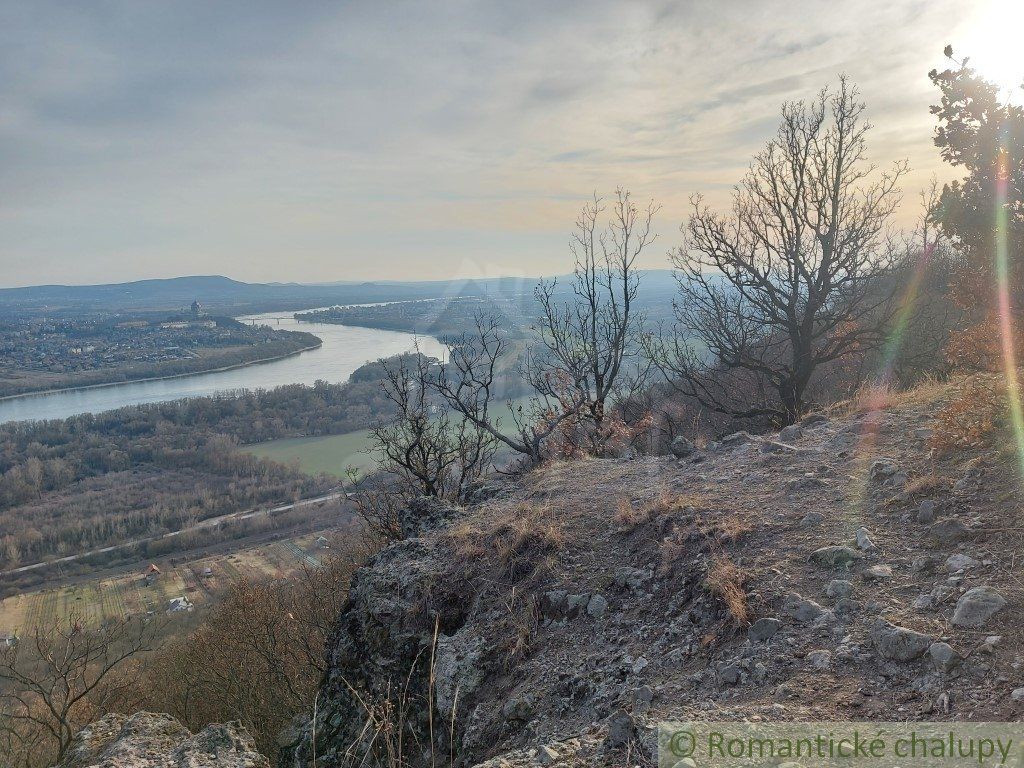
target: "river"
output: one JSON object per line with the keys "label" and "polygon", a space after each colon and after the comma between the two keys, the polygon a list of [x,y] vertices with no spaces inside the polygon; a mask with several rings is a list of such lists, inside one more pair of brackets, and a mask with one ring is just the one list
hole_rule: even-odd
{"label": "river", "polygon": [[[246,389],[267,389],[293,383],[312,385],[316,380],[338,382],[346,380],[351,373],[366,362],[411,350],[416,339],[412,334],[366,328],[297,321],[287,311],[239,317],[241,322],[253,322],[284,330],[302,330],[318,336],[324,342],[320,348],[266,363],[260,363],[225,371],[195,374],[175,378],[108,385],[91,388],[21,396],[0,401],[0,422],[62,418],[83,413],[97,413],[126,406],[211,395]],[[420,337],[420,349],[427,355],[440,356],[443,348],[435,338]]]}

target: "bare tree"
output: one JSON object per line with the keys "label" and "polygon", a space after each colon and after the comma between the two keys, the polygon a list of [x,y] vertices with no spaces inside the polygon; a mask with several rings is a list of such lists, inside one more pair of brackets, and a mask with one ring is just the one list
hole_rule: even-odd
{"label": "bare tree", "polygon": [[6,738],[36,758],[45,756],[55,762],[63,758],[79,729],[120,702],[122,696],[132,689],[130,677],[120,674],[129,661],[149,650],[151,633],[146,623],[137,619],[115,621],[96,629],[84,628],[79,618],[72,616],[63,621],[37,626],[28,637],[0,652],[0,710],[6,717],[0,720],[1,740]]}
{"label": "bare tree", "polygon": [[903,161],[881,174],[866,159],[866,136],[870,128],[856,87],[841,77],[837,92],[824,89],[812,103],[799,102],[784,104],[779,132],[754,159],[748,173],[735,191],[730,215],[713,213],[696,195],[692,214],[684,229],[685,243],[670,259],[678,271],[680,294],[674,306],[678,327],[670,337],[651,338],[651,354],[671,382],[706,408],[738,418],[763,418],[776,425],[793,424],[808,408],[807,390],[820,366],[881,345],[895,309],[896,276],[904,254],[888,233],[891,216],[900,199],[897,182],[907,169]]}
{"label": "bare tree", "polygon": [[600,222],[606,208],[598,196],[584,206],[577,220],[571,243],[574,262],[570,299],[566,300],[558,290],[557,280],[542,282],[535,291],[542,313],[537,329],[543,354],[537,361],[549,371],[556,371],[581,389],[584,415],[591,421],[597,435],[602,432],[609,400],[614,396],[624,397],[643,384],[645,369],[639,343],[644,319],[635,306],[640,280],[635,267],[636,260],[655,239],[651,224],[659,208],[652,200],[643,211],[636,204],[628,191],[618,187],[607,225],[602,230]]}
{"label": "bare tree", "polygon": [[438,375],[442,374],[439,365],[417,351],[413,355],[401,355],[395,362],[381,360],[384,369],[383,392],[396,408],[397,416],[394,420],[372,427],[371,434],[384,471],[398,478],[401,487],[415,494],[459,501],[469,484],[478,479],[490,466],[496,447],[494,437],[479,425],[450,409],[446,400],[436,397]]}
{"label": "bare tree", "polygon": [[544,441],[565,421],[577,415],[584,404],[583,390],[578,380],[570,378],[567,372],[534,364],[530,350],[517,367],[518,375],[526,379],[535,394],[524,404],[505,399],[512,424],[503,424],[501,416],[493,411],[502,400],[500,375],[501,367],[509,362],[511,346],[496,317],[480,314],[475,317],[475,330],[446,340],[448,351],[448,361],[435,381],[436,390],[450,407],[492,438],[534,463],[541,461]]}

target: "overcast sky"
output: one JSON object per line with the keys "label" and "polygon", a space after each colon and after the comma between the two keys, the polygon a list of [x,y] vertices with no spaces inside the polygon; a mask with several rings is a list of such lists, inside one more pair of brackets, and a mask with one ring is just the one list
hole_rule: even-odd
{"label": "overcast sky", "polygon": [[568,270],[568,235],[576,210],[592,191],[610,195],[618,183],[661,203],[660,236],[645,266],[662,267],[694,191],[721,206],[752,155],[774,130],[782,101],[810,96],[845,71],[860,85],[874,126],[868,149],[881,166],[906,157],[914,170],[904,185],[907,221],[919,189],[941,168],[933,145],[929,69],[944,66],[943,45],[980,45],[1000,3],[927,0],[617,2],[418,0],[255,1],[0,2],[0,284],[89,283],[192,274],[222,274],[247,281],[316,281],[560,273]]}

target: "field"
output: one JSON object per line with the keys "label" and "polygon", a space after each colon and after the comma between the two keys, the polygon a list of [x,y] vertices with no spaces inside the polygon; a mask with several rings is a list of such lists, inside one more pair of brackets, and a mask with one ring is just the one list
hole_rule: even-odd
{"label": "field", "polygon": [[[144,574],[149,563],[141,563],[133,570],[107,578],[22,594],[0,601],[0,637],[10,634],[22,634],[35,626],[72,616],[86,624],[96,625],[107,620],[147,614],[160,614],[166,611],[170,600],[184,596],[199,609],[241,578],[286,578],[305,566],[318,566],[324,550],[317,540],[321,533],[312,533],[251,548],[182,562],[156,561],[161,573],[148,585]],[[211,575],[203,575],[208,567]]]}
{"label": "field", "polygon": [[[296,464],[300,470],[309,474],[327,473],[343,479],[349,467],[361,472],[374,468],[375,458],[366,451],[371,446],[369,430],[360,430],[343,434],[275,440],[248,446],[244,450],[257,456],[286,464]],[[511,413],[505,403],[496,409],[501,419],[503,431],[507,431],[512,423]],[[525,406],[527,397],[517,401]]]}
{"label": "field", "polygon": [[369,430],[362,430],[338,435],[307,437],[276,440],[247,447],[247,451],[257,456],[286,464],[297,463],[301,470],[309,474],[328,473],[343,479],[349,467],[361,472],[371,468],[374,463],[373,457],[364,451],[370,446]]}

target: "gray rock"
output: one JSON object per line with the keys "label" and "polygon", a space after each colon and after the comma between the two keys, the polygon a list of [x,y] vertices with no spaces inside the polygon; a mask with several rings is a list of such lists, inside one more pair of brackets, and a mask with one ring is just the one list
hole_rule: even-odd
{"label": "gray rock", "polygon": [[887,458],[879,458],[872,463],[869,470],[869,477],[872,481],[877,483],[882,482],[894,476],[899,470],[898,466],[894,460]]}
{"label": "gray rock", "polygon": [[864,572],[864,578],[868,580],[880,582],[891,580],[893,573],[892,567],[884,564],[879,564],[867,568]]}
{"label": "gray rock", "polygon": [[937,564],[935,558],[927,556],[917,556],[912,561],[911,566],[911,570],[916,573],[930,573],[934,571]]}
{"label": "gray rock", "polygon": [[795,593],[790,593],[785,598],[783,604],[783,611],[789,616],[801,622],[805,623],[814,621],[827,613],[826,609],[812,600],[804,598]]}
{"label": "gray rock", "polygon": [[683,436],[677,436],[672,441],[670,448],[673,455],[679,458],[683,458],[689,456],[696,450],[694,444],[690,440]]}
{"label": "gray rock", "polygon": [[814,413],[816,414],[811,414],[803,418],[799,423],[803,428],[810,428],[823,425],[829,422],[828,417],[820,413]]}
{"label": "gray rock", "polygon": [[1000,593],[991,587],[987,586],[980,586],[968,590],[957,602],[952,621],[955,626],[974,628],[982,627],[1000,610],[1006,605],[1006,601]]}
{"label": "gray rock", "polygon": [[928,651],[931,658],[937,669],[948,672],[958,666],[962,660],[959,654],[948,644],[944,642],[934,642],[929,646]]}
{"label": "gray rock", "polygon": [[550,765],[555,762],[560,758],[560,753],[552,747],[543,744],[538,750],[537,755],[538,762],[542,765]]}
{"label": "gray rock", "polygon": [[858,548],[864,551],[869,552],[878,548],[876,546],[872,541],[869,534],[870,533],[866,527],[859,527],[855,534],[855,541]]}
{"label": "gray rock", "polygon": [[879,619],[871,629],[870,638],[879,655],[886,659],[898,661],[910,661],[923,655],[928,649],[932,642],[932,638],[925,634],[901,627]]}
{"label": "gray rock", "polygon": [[808,512],[801,520],[800,526],[805,528],[815,526],[820,524],[824,521],[825,517],[823,513],[814,511],[816,512]]}
{"label": "gray rock", "polygon": [[724,685],[734,685],[740,682],[742,671],[738,665],[730,663],[724,663],[718,667],[717,676],[720,683]]}
{"label": "gray rock", "polygon": [[604,614],[608,607],[608,603],[606,599],[599,594],[593,594],[587,604],[587,614],[594,618],[600,618]]}
{"label": "gray rock", "polygon": [[970,530],[964,523],[957,519],[953,518],[948,518],[932,524],[927,530],[927,535],[932,541],[938,545],[949,545],[957,543],[964,540],[970,536]]}
{"label": "gray rock", "polygon": [[721,438],[720,442],[723,447],[732,447],[744,444],[749,442],[752,440],[752,436],[745,431],[740,431]]}
{"label": "gray rock", "polygon": [[799,449],[791,445],[782,442],[766,439],[761,440],[761,452],[768,454],[794,454],[798,453]]}
{"label": "gray rock", "polygon": [[848,598],[852,595],[853,589],[853,584],[851,581],[842,579],[835,579],[830,581],[826,587],[825,593],[829,598],[836,599]]}
{"label": "gray rock", "polygon": [[1011,694],[1011,699],[1015,702],[1024,702],[1024,687],[1019,687],[1021,688],[1014,689]]}
{"label": "gray rock", "polygon": [[803,429],[798,425],[791,425],[782,429],[779,433],[779,439],[785,442],[792,442],[803,436]]}
{"label": "gray rock", "polygon": [[934,597],[930,594],[922,594],[915,599],[912,605],[913,609],[921,611],[930,610],[934,608],[936,604]]}
{"label": "gray rock", "polygon": [[917,522],[924,524],[931,524],[935,519],[935,502],[931,500],[922,500],[919,505],[916,516]]}
{"label": "gray rock", "polygon": [[950,573],[956,573],[974,568],[980,565],[979,561],[968,555],[961,553],[956,553],[947,558],[945,565],[946,570]]}
{"label": "gray rock", "polygon": [[832,654],[826,650],[814,650],[806,654],[806,660],[816,669],[823,670],[828,669],[831,665]]}
{"label": "gray rock", "polygon": [[757,643],[765,641],[775,635],[782,625],[782,622],[776,618],[770,617],[766,617],[756,620],[748,629],[748,638],[751,643]]}
{"label": "gray rock", "polygon": [[118,714],[109,714],[88,726],[79,733],[62,763],[60,768],[193,768],[198,765],[213,768],[270,768],[269,760],[257,752],[253,739],[240,724],[211,725],[194,735],[169,715],[141,712],[128,717]]}
{"label": "gray rock", "polygon": [[605,744],[612,749],[622,749],[635,741],[637,734],[636,726],[630,714],[620,709],[613,713],[608,720],[608,730]]}
{"label": "gray rock", "polygon": [[819,565],[835,568],[845,567],[857,560],[861,559],[862,555],[858,552],[850,547],[837,545],[832,545],[819,548],[812,553],[810,557],[811,561]]}

